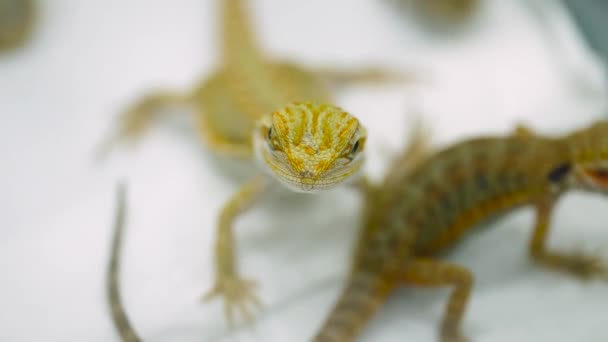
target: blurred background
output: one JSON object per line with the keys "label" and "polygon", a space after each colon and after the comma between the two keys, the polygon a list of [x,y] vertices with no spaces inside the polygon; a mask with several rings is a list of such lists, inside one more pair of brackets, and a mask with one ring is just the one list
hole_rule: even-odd
{"label": "blurred background", "polygon": [[[129,219],[122,274],[124,303],[135,326],[146,341],[304,341],[312,335],[337,296],[348,267],[348,257],[356,234],[359,200],[348,188],[285,202],[279,193],[237,220],[237,244],[243,274],[259,281],[259,293],[265,305],[253,325],[227,330],[220,301],[202,305],[198,297],[211,286],[211,244],[217,212],[253,168],[218,161],[198,142],[188,119],[155,128],[135,149],[120,149],[104,162],[94,160],[95,148],[110,131],[119,112],[148,92],[157,88],[189,89],[218,65],[217,6],[219,1],[183,0],[35,1],[32,14],[11,14],[10,0],[0,0],[0,28],[16,34],[0,36],[0,137],[1,240],[0,341],[118,341],[105,304],[103,281],[114,209],[114,190],[118,179],[129,182]],[[388,161],[402,146],[413,118],[420,115],[431,125],[434,140],[439,146],[472,135],[508,132],[521,121],[546,134],[560,134],[606,116],[605,47],[596,33],[602,19],[588,19],[589,7],[573,7],[556,0],[452,1],[456,7],[445,7],[447,1],[348,0],[292,2],[275,0],[249,0],[254,31],[268,55],[313,66],[357,66],[383,65],[424,75],[424,82],[399,86],[353,87],[337,93],[337,104],[360,118],[369,130],[367,171],[378,178]],[[475,341],[606,341],[607,337],[605,308],[608,286],[601,283],[585,283],[532,266],[525,257],[525,246],[531,227],[531,213],[525,209],[494,224],[495,228],[468,241],[451,256],[454,261],[470,266],[478,280],[463,327]],[[395,294],[365,332],[362,341],[433,341],[448,291],[409,289]],[[560,206],[551,245],[606,247],[607,237],[602,225],[608,218],[604,200],[572,195]],[[579,1],[593,6],[601,1]]]}

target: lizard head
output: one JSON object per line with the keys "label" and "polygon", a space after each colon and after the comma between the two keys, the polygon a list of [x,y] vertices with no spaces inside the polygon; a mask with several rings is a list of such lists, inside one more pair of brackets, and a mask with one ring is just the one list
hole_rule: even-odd
{"label": "lizard head", "polygon": [[297,192],[313,192],[330,188],[352,178],[362,166],[366,135],[366,131],[356,118],[337,107],[325,104],[305,103],[293,103],[261,118],[254,133],[254,142],[257,157],[271,174],[282,183]]}
{"label": "lizard head", "polygon": [[587,128],[580,130],[566,137],[566,145],[569,149],[570,157],[573,162],[571,166],[575,187],[597,192],[608,193],[608,121],[600,121]]}

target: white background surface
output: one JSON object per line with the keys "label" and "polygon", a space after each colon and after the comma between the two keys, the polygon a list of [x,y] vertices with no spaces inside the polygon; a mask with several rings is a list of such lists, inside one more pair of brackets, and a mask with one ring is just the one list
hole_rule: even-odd
{"label": "white background surface", "polygon": [[[107,1],[54,0],[43,3],[35,36],[28,46],[15,53],[0,56],[0,172],[2,245],[0,249],[0,341],[117,341],[107,313],[102,285],[112,221],[114,184],[123,177],[130,183],[130,213],[123,274],[125,305],[136,327],[146,341],[303,341],[313,334],[338,294],[357,224],[355,212],[359,201],[350,190],[340,190],[313,197],[274,196],[238,221],[238,242],[242,273],[260,281],[259,293],[266,305],[254,326],[227,333],[220,301],[202,306],[197,298],[211,286],[210,244],[217,211],[242,180],[202,149],[192,137],[175,129],[160,128],[151,133],[133,153],[120,153],[105,163],[94,164],[91,153],[121,109],[150,89],[165,87],[187,89],[216,64],[215,2],[187,0]],[[606,93],[598,69],[552,2],[488,0],[467,29],[434,35],[384,1],[348,0],[293,2],[273,0],[252,0],[255,29],[272,56],[288,57],[310,65],[345,65],[384,64],[423,71],[432,80],[422,87],[352,88],[338,94],[337,102],[369,126],[369,169],[375,176],[405,138],[406,126],[414,114],[422,113],[432,125],[436,141],[443,143],[474,134],[504,132],[523,120],[542,132],[563,132],[598,118],[605,105],[600,93]],[[534,267],[525,259],[525,247],[531,224],[531,212],[523,211],[502,220],[485,233],[467,241],[451,258],[473,269],[478,281],[464,323],[465,332],[476,341],[605,341],[608,337],[606,308],[608,285],[598,282],[584,283]],[[365,331],[362,341],[433,341],[448,291],[407,289],[394,295]],[[569,196],[558,213],[551,246],[608,249],[608,236],[603,228],[608,216],[603,198]]]}

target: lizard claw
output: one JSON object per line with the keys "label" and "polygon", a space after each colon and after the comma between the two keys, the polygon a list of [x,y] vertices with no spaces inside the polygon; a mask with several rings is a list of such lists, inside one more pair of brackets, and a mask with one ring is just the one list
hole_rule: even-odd
{"label": "lizard claw", "polygon": [[594,278],[608,281],[608,264],[596,254],[588,254],[581,252],[576,252],[570,256],[569,262],[567,265],[567,269],[573,274],[583,280],[590,280]]}
{"label": "lizard claw", "polygon": [[207,302],[218,296],[224,296],[224,306],[226,319],[232,328],[235,322],[235,312],[244,318],[248,322],[252,321],[254,316],[252,312],[252,307],[259,310],[262,306],[261,302],[254,293],[254,289],[256,285],[255,281],[251,280],[242,279],[237,276],[224,276],[219,278],[212,289],[203,295],[202,300]]}

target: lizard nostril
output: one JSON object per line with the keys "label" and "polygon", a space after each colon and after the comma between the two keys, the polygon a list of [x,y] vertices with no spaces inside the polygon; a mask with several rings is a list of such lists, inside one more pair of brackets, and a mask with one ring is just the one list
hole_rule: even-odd
{"label": "lizard nostril", "polygon": [[304,170],[306,171],[301,171],[300,173],[300,177],[305,178],[311,178],[313,176],[313,172],[308,170]]}

